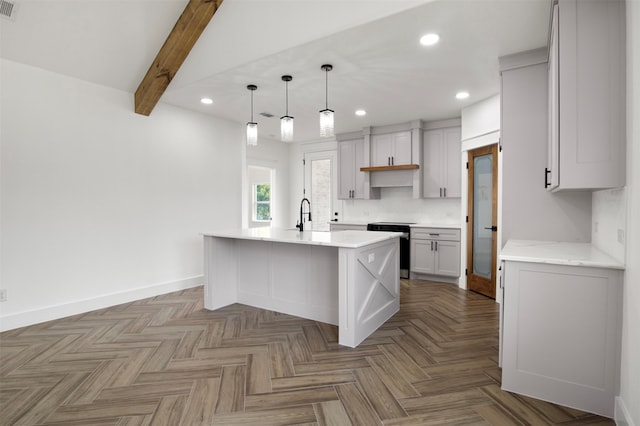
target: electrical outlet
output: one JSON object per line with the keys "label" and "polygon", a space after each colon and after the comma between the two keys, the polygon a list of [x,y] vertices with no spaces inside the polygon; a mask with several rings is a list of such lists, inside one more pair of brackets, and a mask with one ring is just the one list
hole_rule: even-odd
{"label": "electrical outlet", "polygon": [[617,238],[619,243],[624,245],[625,243],[625,233],[623,229],[618,229],[617,232]]}
{"label": "electrical outlet", "polygon": [[598,221],[594,222],[594,232],[597,233],[598,231],[598,222],[596,222]]}
{"label": "electrical outlet", "polygon": [[7,300],[7,290],[5,289],[0,289],[0,302],[6,302]]}

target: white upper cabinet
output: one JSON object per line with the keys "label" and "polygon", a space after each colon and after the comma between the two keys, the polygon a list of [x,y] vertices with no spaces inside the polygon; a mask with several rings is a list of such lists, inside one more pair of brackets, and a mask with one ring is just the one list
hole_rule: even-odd
{"label": "white upper cabinet", "polygon": [[364,139],[358,139],[343,141],[338,143],[338,199],[362,199],[379,198],[371,190],[367,182],[365,173],[359,169],[365,165],[365,158]]}
{"label": "white upper cabinet", "polygon": [[410,131],[404,131],[395,133],[371,135],[371,166],[375,167],[382,166],[405,165],[412,164],[412,143]]}
{"label": "white upper cabinet", "polygon": [[461,131],[459,127],[428,130],[424,131],[423,138],[423,197],[428,198],[461,198]]}
{"label": "white upper cabinet", "polygon": [[550,38],[548,71],[549,75],[549,117],[548,158],[545,173],[545,186],[550,190],[600,189],[625,186],[625,154],[626,150],[625,129],[625,5],[623,0],[560,0],[554,7]]}

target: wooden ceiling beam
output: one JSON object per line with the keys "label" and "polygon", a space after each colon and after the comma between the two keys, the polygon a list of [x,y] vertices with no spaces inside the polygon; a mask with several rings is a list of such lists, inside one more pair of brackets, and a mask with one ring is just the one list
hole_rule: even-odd
{"label": "wooden ceiling beam", "polygon": [[134,99],[136,113],[148,116],[152,111],[195,44],[215,13],[224,0],[189,0],[184,10],[157,55],[136,91]]}

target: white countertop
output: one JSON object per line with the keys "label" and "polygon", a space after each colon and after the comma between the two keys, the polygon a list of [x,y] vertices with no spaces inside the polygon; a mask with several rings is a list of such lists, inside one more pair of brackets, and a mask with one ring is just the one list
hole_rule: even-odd
{"label": "white countertop", "polygon": [[459,229],[461,228],[460,224],[444,223],[418,223],[410,225],[411,228],[436,228],[455,229]]}
{"label": "white countertop", "polygon": [[265,227],[258,228],[238,229],[225,230],[203,233],[204,236],[208,236],[239,239],[257,240],[290,243],[328,246],[350,248],[357,248],[399,237],[403,234],[402,233],[394,232],[381,232],[349,230],[335,232],[317,231],[306,231],[300,232],[296,229],[285,229]]}
{"label": "white countertop", "polygon": [[[460,229],[461,227],[459,223],[414,223],[409,225],[410,227],[423,228],[439,228],[456,229]],[[331,221],[330,224],[342,225],[361,226],[366,226],[370,223],[377,223],[377,221],[371,222],[357,222],[353,221],[335,222]],[[403,221],[399,223],[404,223]]]}
{"label": "white countertop", "polygon": [[599,250],[589,243],[575,243],[544,241],[520,240],[508,240],[500,254],[500,259],[506,261],[513,261],[578,266],[595,267],[615,269],[624,269],[625,265],[619,262],[610,256]]}

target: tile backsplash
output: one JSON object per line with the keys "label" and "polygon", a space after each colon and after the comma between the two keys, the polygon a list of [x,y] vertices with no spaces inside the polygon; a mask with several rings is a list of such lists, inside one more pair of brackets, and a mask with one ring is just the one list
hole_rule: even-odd
{"label": "tile backsplash", "polygon": [[340,220],[346,222],[362,222],[391,221],[425,223],[442,224],[459,224],[461,219],[461,198],[413,199],[411,187],[392,187],[390,188],[381,188],[381,197],[377,200],[352,200],[344,201],[343,208],[343,216]]}

